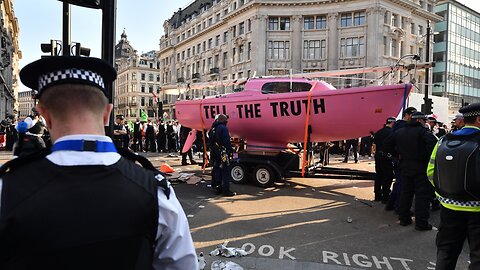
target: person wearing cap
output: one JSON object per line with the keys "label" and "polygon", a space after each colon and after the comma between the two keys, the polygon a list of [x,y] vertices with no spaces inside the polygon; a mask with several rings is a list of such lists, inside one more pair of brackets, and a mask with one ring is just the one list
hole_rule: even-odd
{"label": "person wearing cap", "polygon": [[436,196],[441,204],[440,223],[436,239],[437,251],[436,270],[455,269],[458,258],[467,238],[470,251],[470,265],[468,269],[480,269],[480,215],[480,175],[479,171],[480,157],[480,102],[463,107],[459,110],[463,115],[465,126],[461,129],[446,135],[437,143],[433,151],[428,165],[427,174],[431,183],[434,187]]}
{"label": "person wearing cap", "polygon": [[432,150],[437,142],[437,139],[428,128],[425,127],[426,123],[426,118],[424,114],[420,112],[416,112],[411,115],[411,120],[407,122],[406,126],[396,131],[385,140],[384,146],[386,151],[390,153],[396,151],[399,156],[399,169],[401,170],[402,184],[400,192],[399,217],[400,225],[405,226],[412,224],[410,209],[412,205],[412,200],[415,195],[415,229],[420,231],[431,230],[432,226],[428,223],[429,217],[430,203],[433,197],[433,190],[428,180],[426,170]]}
{"label": "person wearing cap", "polygon": [[386,138],[390,136],[392,132],[392,128],[396,120],[394,117],[388,117],[383,128],[374,133],[374,142],[376,147],[375,156],[375,169],[376,173],[374,189],[375,201],[380,201],[383,203],[387,203],[390,195],[390,190],[393,179],[393,166],[392,162],[391,155],[386,152],[383,148],[383,144]]}
{"label": "person wearing cap", "polygon": [[455,131],[462,129],[465,126],[464,117],[462,113],[459,113],[455,115],[452,131],[452,132]]}
{"label": "person wearing cap", "polygon": [[0,270],[17,269],[199,269],[186,216],[172,188],[163,174],[156,170],[147,159],[123,149],[117,150],[110,138],[104,135],[104,127],[107,123],[113,106],[109,105],[104,86],[113,82],[117,74],[110,64],[96,58],[57,56],[43,58],[24,67],[19,74],[23,84],[39,92],[38,110],[45,119],[54,142],[51,151],[44,150],[28,156],[19,157],[4,164],[0,170]]}
{"label": "person wearing cap", "polygon": [[433,134],[436,134],[437,132],[436,128],[437,122],[436,118],[432,116],[428,116],[427,119],[426,124],[427,122],[427,127],[431,130]]}
{"label": "person wearing cap", "polygon": [[[398,153],[394,151],[391,153],[393,164],[395,181],[387,203],[386,202],[385,210],[388,211],[395,210],[398,214],[400,200],[401,182],[401,173],[399,165]],[[398,130],[406,126],[406,125],[411,119],[413,113],[417,112],[417,109],[414,107],[407,107],[402,114],[402,119],[397,120],[392,127],[392,131],[391,135]]]}
{"label": "person wearing cap", "polygon": [[114,142],[116,148],[119,149],[123,147],[123,143],[124,137],[127,133],[127,132],[124,125],[123,124],[124,116],[122,115],[117,115],[115,121],[113,128],[113,144]]}
{"label": "person wearing cap", "polygon": [[215,121],[216,123],[215,127],[214,127],[210,138],[212,147],[211,148],[211,157],[213,164],[213,171],[215,172],[215,176],[213,177],[215,184],[211,184],[216,194],[221,194],[227,197],[231,197],[236,195],[236,193],[230,190],[231,172],[231,158],[233,155],[233,148],[231,144],[229,131],[227,127],[228,117],[223,114],[219,114]]}

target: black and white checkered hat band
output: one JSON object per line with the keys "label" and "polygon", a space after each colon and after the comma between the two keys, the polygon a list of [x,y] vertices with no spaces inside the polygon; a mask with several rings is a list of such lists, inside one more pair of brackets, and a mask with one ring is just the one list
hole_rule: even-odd
{"label": "black and white checkered hat band", "polygon": [[45,74],[39,77],[38,87],[38,91],[42,90],[46,86],[59,81],[66,80],[75,79],[82,80],[93,83],[98,86],[102,89],[105,89],[103,78],[98,74],[92,71],[80,69],[68,69],[64,70],[61,70]]}
{"label": "black and white checkered hat band", "polygon": [[469,112],[463,113],[463,117],[469,117],[476,116],[480,116],[480,111],[473,111]]}

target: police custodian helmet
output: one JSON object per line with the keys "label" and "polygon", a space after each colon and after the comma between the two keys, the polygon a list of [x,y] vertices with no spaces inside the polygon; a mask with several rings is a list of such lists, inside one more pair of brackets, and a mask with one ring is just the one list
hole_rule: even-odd
{"label": "police custodian helmet", "polygon": [[97,87],[106,95],[105,86],[115,80],[117,75],[115,69],[109,64],[103,60],[97,58],[73,56],[51,56],[42,58],[25,66],[20,72],[20,78],[23,84],[34,90],[38,90],[38,98],[40,98],[43,92],[49,87],[55,85],[71,83],[91,85]]}
{"label": "police custodian helmet", "polygon": [[480,116],[480,103],[474,103],[460,108],[459,112],[462,113],[463,117],[471,117]]}

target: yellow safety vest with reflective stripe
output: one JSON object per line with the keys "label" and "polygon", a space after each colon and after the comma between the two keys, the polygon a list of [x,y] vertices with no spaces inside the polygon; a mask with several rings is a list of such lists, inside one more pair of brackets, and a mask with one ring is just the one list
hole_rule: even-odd
{"label": "yellow safety vest with reflective stripe", "polygon": [[[480,212],[480,201],[461,201],[455,200],[448,198],[442,197],[439,193],[435,191],[435,193],[440,203],[446,208],[457,211]],[[443,138],[439,140],[439,141],[434,148],[432,152],[430,160],[427,169],[428,179],[435,188],[434,181],[435,161],[438,148],[442,142]],[[475,129],[480,130],[479,128],[472,126],[466,126],[463,128],[471,128]]]}

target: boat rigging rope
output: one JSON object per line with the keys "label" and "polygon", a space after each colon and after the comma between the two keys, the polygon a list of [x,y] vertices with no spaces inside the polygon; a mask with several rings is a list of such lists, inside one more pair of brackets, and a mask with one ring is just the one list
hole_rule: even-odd
{"label": "boat rigging rope", "polygon": [[204,163],[202,167],[202,172],[205,173],[205,170],[209,163],[209,159],[208,159],[206,143],[205,128],[205,123],[202,114],[202,101],[204,100],[201,100],[199,104],[199,113],[201,121],[202,131],[203,149],[204,159]]}
{"label": "boat rigging rope", "polygon": [[310,111],[312,95],[313,90],[316,86],[318,82],[319,81],[314,81],[314,82],[308,94],[307,108],[306,115],[305,127],[304,142],[303,147],[302,166],[302,177],[306,176],[305,175],[305,168],[307,161],[307,146],[309,125],[310,115]]}

